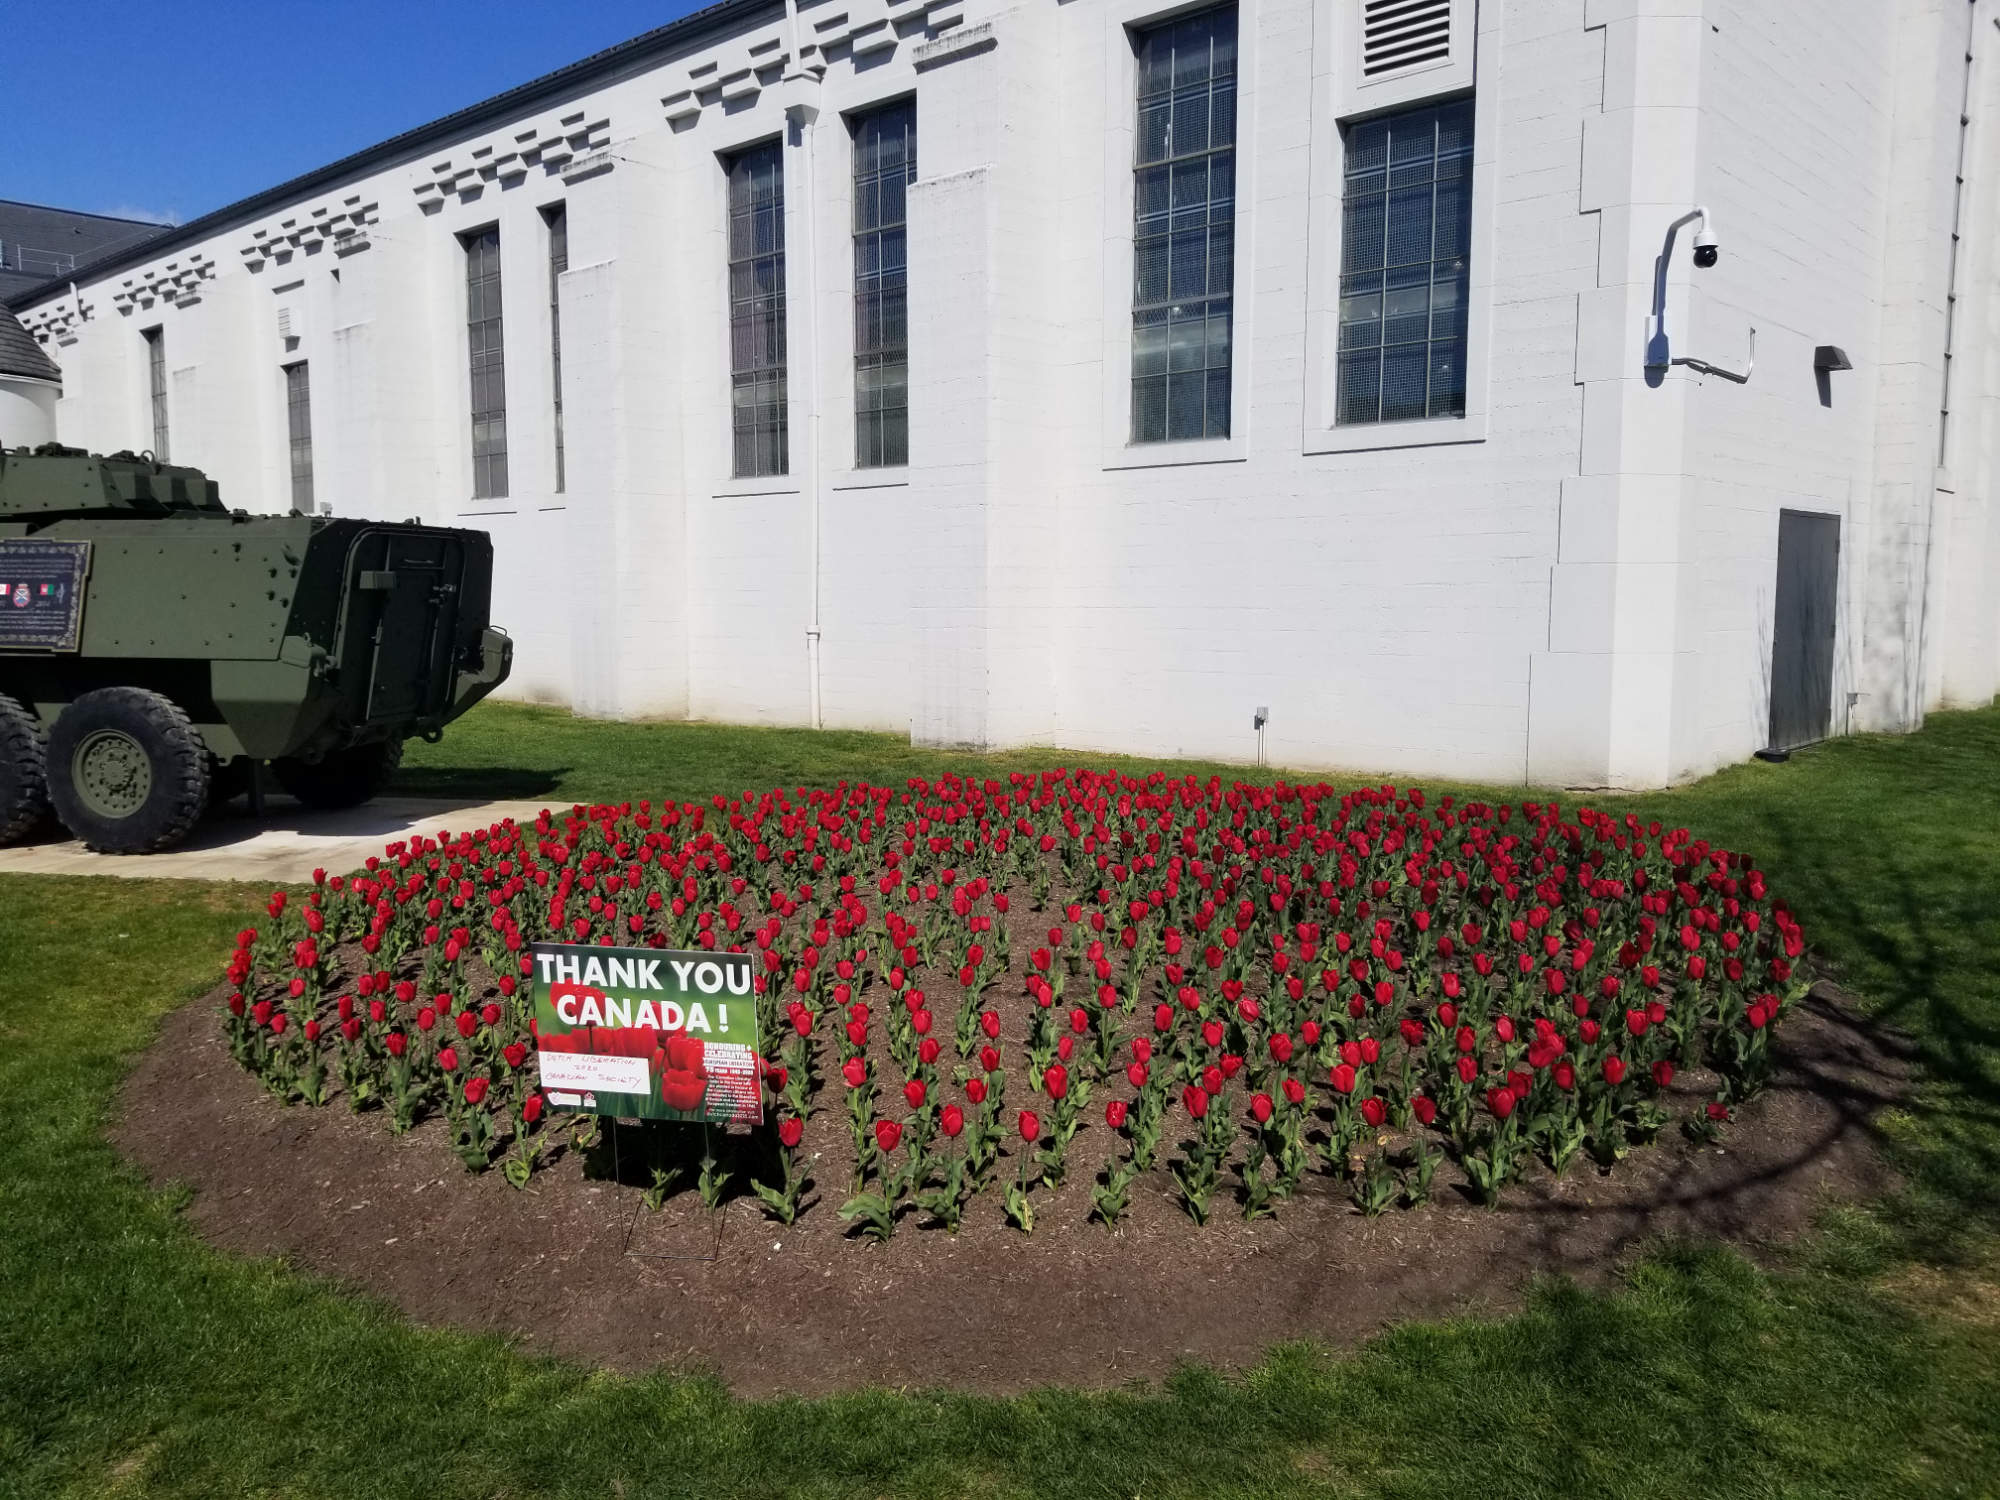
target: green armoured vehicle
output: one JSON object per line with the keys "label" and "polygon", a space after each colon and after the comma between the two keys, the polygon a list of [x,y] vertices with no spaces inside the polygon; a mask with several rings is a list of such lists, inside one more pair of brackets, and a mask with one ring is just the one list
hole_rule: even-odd
{"label": "green armoured vehicle", "polygon": [[349,807],[370,798],[396,769],[406,737],[431,738],[508,676],[512,642],[488,624],[492,550],[484,532],[295,515],[255,516],[223,508],[216,485],[199,471],[124,452],[105,457],[51,444],[0,453],[0,845],[23,836],[49,808],[90,848],[117,853],[155,852],[183,838],[209,803],[245,791],[260,800],[264,767],[283,789],[312,807]]}

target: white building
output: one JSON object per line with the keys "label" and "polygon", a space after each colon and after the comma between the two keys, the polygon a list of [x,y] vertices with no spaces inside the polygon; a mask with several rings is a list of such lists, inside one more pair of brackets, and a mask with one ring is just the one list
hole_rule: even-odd
{"label": "white building", "polygon": [[[233,504],[483,526],[497,543],[496,617],[520,643],[511,692],[593,713],[907,730],[920,741],[1251,758],[1257,709],[1274,763],[1590,785],[1655,786],[1741,758],[1777,739],[1916,724],[1930,706],[1989,701],[2000,684],[2000,347],[1994,228],[2000,221],[2000,0],[1250,0],[1218,8],[1120,0],[732,0],[108,258],[16,308],[64,374],[58,436],[96,449],[153,448],[209,469]],[[1651,339],[1656,267],[1669,224],[1700,204],[1665,269],[1665,339]],[[1695,269],[1691,246],[1713,236],[1720,264]]]}

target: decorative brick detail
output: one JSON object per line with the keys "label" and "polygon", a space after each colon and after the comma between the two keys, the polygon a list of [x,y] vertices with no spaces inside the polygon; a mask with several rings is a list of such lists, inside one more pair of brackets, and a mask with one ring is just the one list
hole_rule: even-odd
{"label": "decorative brick detail", "polygon": [[96,309],[90,301],[67,295],[19,314],[19,321],[29,334],[45,347],[50,344],[67,345],[76,341],[82,324],[92,320]]}
{"label": "decorative brick detail", "polygon": [[112,294],[112,308],[123,314],[149,309],[162,302],[184,305],[199,299],[202,284],[217,275],[214,259],[197,251],[149,267],[122,278]]}
{"label": "decorative brick detail", "polygon": [[379,204],[354,194],[335,202],[330,200],[253,230],[250,242],[238,248],[247,269],[257,273],[273,262],[283,266],[299,253],[313,253],[330,244],[336,255],[345,255],[368,246],[368,229],[379,219]]}
{"label": "decorative brick detail", "polygon": [[604,151],[610,140],[609,117],[592,120],[581,110],[553,122],[539,122],[427,164],[412,188],[420,208],[428,212],[440,206],[447,196],[472,191],[496,181],[504,188],[524,180],[528,171],[539,166],[552,173],[563,171],[574,160]]}

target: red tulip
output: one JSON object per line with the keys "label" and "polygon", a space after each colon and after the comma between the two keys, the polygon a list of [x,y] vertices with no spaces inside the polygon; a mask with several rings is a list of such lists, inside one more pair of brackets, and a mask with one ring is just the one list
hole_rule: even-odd
{"label": "red tulip", "polygon": [[975,1105],[982,1104],[987,1096],[987,1086],[983,1078],[975,1077],[968,1080],[965,1085],[965,1090],[968,1100]]}
{"label": "red tulip", "polygon": [[669,1108],[681,1112],[693,1112],[701,1107],[706,1088],[706,1080],[690,1070],[669,1068],[662,1072],[660,1090],[661,1101]]}
{"label": "red tulip", "polygon": [[1615,1055],[1609,1055],[1603,1060],[1602,1071],[1606,1082],[1614,1086],[1619,1085],[1625,1078],[1627,1069],[1623,1059]]}
{"label": "red tulip", "polygon": [[1038,1139],[1041,1129],[1039,1118],[1033,1111],[1023,1110],[1018,1117],[1017,1126],[1021,1139],[1030,1145]]}
{"label": "red tulip", "polygon": [[904,1086],[903,1093],[909,1108],[913,1110],[921,1108],[925,1101],[927,1091],[924,1082],[919,1079],[910,1079]]}
{"label": "red tulip", "polygon": [[1380,1128],[1387,1120],[1387,1107],[1385,1101],[1378,1096],[1371,1096],[1361,1102],[1360,1109],[1366,1123],[1373,1128]]}
{"label": "red tulip", "polygon": [[843,1077],[850,1088],[860,1088],[868,1082],[867,1066],[864,1059],[858,1056],[849,1059],[843,1066],[842,1071]]}
{"label": "red tulip", "polygon": [[876,1143],[880,1151],[886,1154],[895,1151],[900,1141],[903,1127],[897,1122],[892,1120],[880,1120],[875,1123],[874,1131]]}
{"label": "red tulip", "polygon": [[1426,1095],[1415,1095],[1410,1102],[1415,1117],[1422,1126],[1429,1126],[1436,1118],[1436,1103]]}
{"label": "red tulip", "polygon": [[1259,1092],[1252,1096],[1250,1103],[1250,1112],[1259,1125],[1269,1122],[1275,1108],[1272,1099],[1267,1093]]}
{"label": "red tulip", "polygon": [[1486,1096],[1488,1106],[1495,1118],[1503,1121],[1511,1115],[1515,1107],[1516,1097],[1510,1088],[1504,1087],[1488,1089]]}
{"label": "red tulip", "polygon": [[1207,1114],[1210,1095],[1200,1086],[1191,1084],[1183,1090],[1183,1102],[1189,1114],[1196,1119],[1200,1119]]}
{"label": "red tulip", "polygon": [[1289,1077],[1283,1080],[1281,1087],[1285,1097],[1289,1103],[1295,1106],[1303,1103],[1305,1096],[1305,1090],[1303,1085],[1299,1080]]}
{"label": "red tulip", "polygon": [[803,1121],[796,1117],[789,1117],[779,1122],[778,1133],[781,1144],[788,1149],[796,1148],[802,1139],[803,1131]]}
{"label": "red tulip", "polygon": [[464,1086],[464,1099],[469,1106],[477,1106],[485,1099],[488,1089],[488,1080],[481,1075],[468,1078]]}
{"label": "red tulip", "polygon": [[1656,1086],[1663,1089],[1671,1085],[1676,1071],[1673,1062],[1664,1058],[1652,1064],[1651,1073]]}
{"label": "red tulip", "polygon": [[964,1113],[961,1107],[955,1104],[945,1105],[940,1114],[940,1126],[944,1135],[954,1139],[962,1132],[964,1121]]}
{"label": "red tulip", "polygon": [[1350,1065],[1344,1062],[1332,1068],[1330,1072],[1330,1082],[1337,1092],[1343,1095],[1351,1095],[1356,1085],[1356,1070]]}
{"label": "red tulip", "polygon": [[1115,1131],[1123,1128],[1127,1119],[1128,1107],[1125,1101],[1115,1099],[1107,1104],[1105,1115],[1107,1125]]}

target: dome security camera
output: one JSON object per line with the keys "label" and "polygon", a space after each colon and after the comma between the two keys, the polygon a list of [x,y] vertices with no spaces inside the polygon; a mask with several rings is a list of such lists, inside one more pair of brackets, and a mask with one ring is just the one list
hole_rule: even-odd
{"label": "dome security camera", "polygon": [[1710,227],[1705,223],[1702,229],[1697,234],[1694,241],[1693,259],[1695,267],[1705,269],[1714,267],[1718,262],[1720,253],[1718,240]]}

